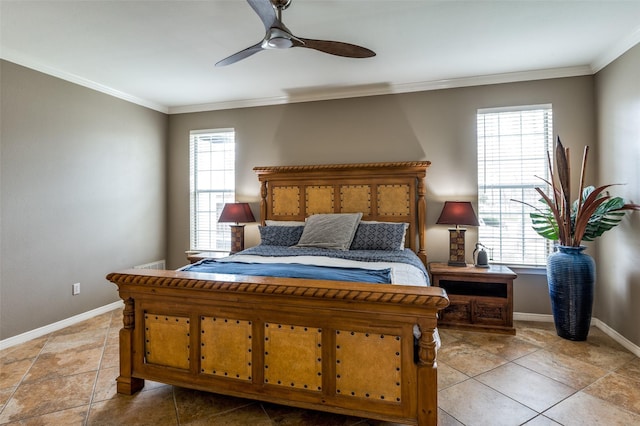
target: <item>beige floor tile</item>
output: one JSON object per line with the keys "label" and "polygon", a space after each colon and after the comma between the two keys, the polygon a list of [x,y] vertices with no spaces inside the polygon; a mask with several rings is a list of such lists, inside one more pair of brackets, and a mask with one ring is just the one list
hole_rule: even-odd
{"label": "beige floor tile", "polygon": [[74,333],[66,333],[52,336],[43,347],[41,354],[62,352],[70,350],[83,350],[104,347],[107,329],[101,329],[97,330],[85,330]]}
{"label": "beige floor tile", "polygon": [[541,350],[513,361],[514,363],[523,366],[564,384],[570,386],[575,389],[580,389],[586,387],[607,374],[606,370],[600,368],[570,356],[554,353],[547,350]]}
{"label": "beige floor tile", "polygon": [[92,404],[88,419],[88,425],[94,426],[133,425],[176,426],[178,422],[173,397],[173,390],[171,386],[166,386],[145,392],[140,392],[132,396],[126,396],[118,395],[114,398]]}
{"label": "beige floor tile", "polygon": [[438,426],[464,426],[464,425],[440,408],[438,411]]}
{"label": "beige floor tile", "polygon": [[562,425],[543,415],[538,415],[538,416],[524,424],[524,426],[562,426]]}
{"label": "beige floor tile", "polygon": [[535,417],[538,413],[473,379],[471,379],[446,389],[439,393],[439,405],[443,410],[466,426],[478,426],[482,425],[493,426],[513,426],[520,425]]}
{"label": "beige floor tile", "polygon": [[370,421],[364,421],[360,418],[312,410],[299,409],[275,404],[264,403],[262,405],[273,425],[292,426],[296,425],[321,426],[349,426],[357,424],[369,424],[379,426],[386,426],[393,423]]}
{"label": "beige floor tile", "polygon": [[107,345],[104,350],[100,364],[100,369],[108,368],[116,366],[119,366],[119,343],[114,345]]}
{"label": "beige floor tile", "polygon": [[615,373],[611,373],[588,387],[583,391],[586,393],[619,406],[640,415],[640,381]]}
{"label": "beige floor tile", "polygon": [[438,368],[437,372],[438,376],[438,389],[441,390],[466,380],[470,377],[463,373],[451,367],[445,363],[439,360],[438,364]]}
{"label": "beige floor tile", "polygon": [[119,367],[109,367],[111,368],[100,369],[98,373],[92,402],[97,402],[116,397],[117,393],[117,384],[116,380],[119,375]]}
{"label": "beige floor tile", "polygon": [[633,359],[634,355],[609,338],[605,339],[594,332],[595,336],[590,335],[586,341],[576,342],[563,339],[557,342],[550,348],[553,352],[569,356],[591,364],[609,371],[614,371]]}
{"label": "beige floor tile", "polygon": [[540,346],[533,344],[528,341],[515,336],[490,333],[471,333],[465,337],[465,341],[477,345],[486,351],[499,356],[508,360],[513,360],[539,350]]}
{"label": "beige floor tile", "polygon": [[17,386],[27,373],[32,366],[36,359],[22,359],[8,362],[0,361],[0,388],[5,388]]}
{"label": "beige floor tile", "polygon": [[14,423],[10,423],[6,426],[18,425],[23,426],[81,426],[85,425],[86,418],[89,405],[84,405],[86,406],[75,407],[39,416],[31,417]]}
{"label": "beige floor tile", "polygon": [[63,410],[70,408],[89,404],[97,372],[90,372],[80,374],[35,382],[21,384],[6,405],[0,416],[0,423],[13,421]]}
{"label": "beige floor tile", "polygon": [[248,425],[257,426],[272,426],[277,423],[271,422],[267,415],[259,404],[255,403],[241,409],[225,412],[220,414],[213,419],[207,419],[203,421],[197,420],[185,423],[181,422],[181,426],[209,426],[213,425],[236,426],[244,426]]}
{"label": "beige floor tile", "polygon": [[580,426],[591,425],[614,426],[627,426],[640,424],[640,416],[625,410],[615,405],[590,395],[580,391],[544,413],[544,415],[565,426]]}
{"label": "beige floor tile", "polygon": [[76,349],[68,349],[63,351],[42,353],[33,364],[23,382],[27,383],[85,372],[98,370],[103,351],[101,345],[80,350]]}
{"label": "beige floor tile", "polygon": [[617,373],[635,380],[640,381],[640,358],[636,357],[615,371]]}
{"label": "beige floor tile", "polygon": [[561,338],[557,336],[553,323],[537,322],[516,322],[516,335],[521,339],[525,340],[530,343],[543,348],[547,347],[557,342]]}
{"label": "beige floor tile", "polygon": [[545,410],[571,395],[577,391],[568,386],[516,364],[511,363],[499,367],[486,373],[476,376],[477,380],[505,395],[536,411],[541,412]]}
{"label": "beige floor tile", "polygon": [[49,335],[41,337],[4,349],[0,353],[0,363],[5,362],[13,362],[26,359],[32,359],[38,356],[44,346],[49,338]]}
{"label": "beige floor tile", "polygon": [[243,407],[247,407],[252,404],[257,404],[255,401],[212,393],[175,387],[174,392],[175,402],[180,423],[185,424],[196,422],[204,422],[209,420],[213,423],[213,418],[225,412],[231,411]]}
{"label": "beige floor tile", "polygon": [[442,347],[438,353],[438,359],[453,368],[471,377],[480,374],[507,363],[506,359],[490,353],[475,345],[462,341],[455,341],[448,345]]}
{"label": "beige floor tile", "polygon": [[106,330],[110,327],[113,311],[111,311],[73,325],[57,331],[51,334],[54,336],[60,336],[70,334],[74,334],[87,331]]}
{"label": "beige floor tile", "polygon": [[17,387],[10,387],[8,388],[0,389],[0,411],[1,413],[5,405],[8,401],[11,396],[15,391]]}

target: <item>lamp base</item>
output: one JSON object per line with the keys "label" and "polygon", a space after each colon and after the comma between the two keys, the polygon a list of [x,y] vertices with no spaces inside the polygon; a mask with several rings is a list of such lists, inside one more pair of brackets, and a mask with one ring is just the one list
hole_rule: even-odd
{"label": "lamp base", "polygon": [[231,249],[230,254],[234,254],[243,250],[244,250],[244,225],[231,225]]}
{"label": "lamp base", "polygon": [[448,265],[451,266],[463,267],[467,266],[465,259],[465,235],[466,229],[460,228],[449,228],[450,236],[450,251]]}

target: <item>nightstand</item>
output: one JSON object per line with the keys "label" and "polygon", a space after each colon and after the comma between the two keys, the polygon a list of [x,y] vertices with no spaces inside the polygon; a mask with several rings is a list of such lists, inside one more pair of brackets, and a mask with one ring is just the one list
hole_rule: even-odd
{"label": "nightstand", "polygon": [[190,263],[192,264],[204,259],[214,259],[223,258],[229,256],[229,252],[207,251],[186,251],[185,253]]}
{"label": "nightstand", "polygon": [[445,263],[430,263],[429,268],[432,285],[441,287],[446,290],[451,304],[441,312],[438,322],[439,327],[454,327],[512,334],[516,334],[513,325],[513,280],[518,276],[506,266],[498,265],[492,265],[488,268],[481,268],[470,265],[462,267],[449,266]]}

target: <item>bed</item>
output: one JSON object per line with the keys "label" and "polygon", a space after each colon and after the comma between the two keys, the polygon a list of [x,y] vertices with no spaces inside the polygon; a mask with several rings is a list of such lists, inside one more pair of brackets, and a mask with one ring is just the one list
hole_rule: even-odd
{"label": "bed", "polygon": [[[394,255],[407,252],[417,260],[422,271],[427,261],[425,246],[425,177],[429,162],[387,163],[264,167],[255,167],[260,183],[260,233],[265,239],[291,231],[302,225],[301,247],[290,248],[285,244],[267,249],[278,259],[270,261],[278,266],[289,261],[290,251],[298,249],[307,257],[315,257],[316,251],[339,252],[342,257],[362,250],[364,258],[331,260],[340,268],[364,262],[377,263],[380,275],[390,271],[399,283],[372,283],[357,275],[353,278],[331,275],[282,277],[271,274],[249,275],[242,269],[227,274],[205,269],[165,271],[135,269],[111,273],[106,278],[116,285],[124,303],[123,326],[120,332],[120,372],[117,382],[118,393],[132,394],[143,388],[145,379],[201,390],[304,408],[406,424],[437,425],[437,312],[449,304],[444,290],[420,284],[388,267],[387,259],[368,259],[366,251],[352,245],[358,241],[354,233],[347,249],[304,246],[311,221],[358,216],[356,231],[364,224],[374,224],[371,229],[404,227],[403,242]],[[237,254],[242,261],[250,264],[264,243]]]}

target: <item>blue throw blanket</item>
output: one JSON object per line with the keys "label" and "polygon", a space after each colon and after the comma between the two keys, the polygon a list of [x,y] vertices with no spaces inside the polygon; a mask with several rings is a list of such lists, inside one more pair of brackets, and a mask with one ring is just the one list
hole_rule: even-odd
{"label": "blue throw blanket", "polygon": [[[184,268],[183,271],[212,273],[299,278],[378,283],[391,283],[391,269],[371,270],[360,268],[347,268],[281,263],[256,263],[234,262],[233,256],[224,261],[217,261],[213,259],[207,259]],[[389,251],[377,250],[350,250],[346,251],[318,248],[259,245],[242,251],[241,254],[269,257],[308,256],[330,257],[365,262],[383,262],[406,263],[414,266],[422,272],[429,283],[428,274],[422,262],[411,249]]]}
{"label": "blue throw blanket", "polygon": [[347,268],[281,263],[269,263],[219,262],[214,259],[206,259],[195,264],[187,266],[183,271],[195,272],[229,274],[237,274],[255,276],[268,276],[313,279],[375,283],[391,283],[391,269],[372,270],[357,268]]}

